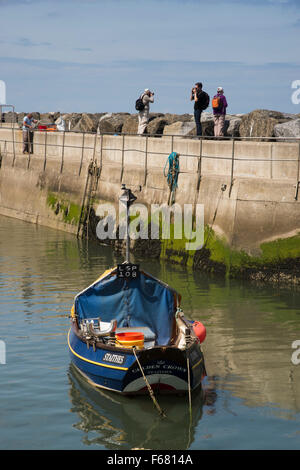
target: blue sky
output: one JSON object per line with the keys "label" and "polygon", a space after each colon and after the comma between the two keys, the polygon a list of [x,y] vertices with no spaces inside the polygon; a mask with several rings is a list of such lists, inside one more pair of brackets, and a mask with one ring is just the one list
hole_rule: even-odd
{"label": "blue sky", "polygon": [[16,111],[107,112],[135,112],[134,103],[140,92],[146,87],[155,90],[155,103],[152,107],[152,112],[189,113],[194,111],[188,96],[195,81],[202,81],[206,91],[212,96],[219,85],[223,86],[229,104],[228,113],[245,113],[258,108],[273,109],[285,112],[300,113],[300,106],[292,103],[292,82],[300,79],[300,0],[84,0],[0,0],[0,79],[6,82],[7,103],[16,105]]}

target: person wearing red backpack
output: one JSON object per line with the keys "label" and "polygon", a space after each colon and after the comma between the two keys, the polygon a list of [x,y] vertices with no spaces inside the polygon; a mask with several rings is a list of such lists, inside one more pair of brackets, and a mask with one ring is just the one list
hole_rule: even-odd
{"label": "person wearing red backpack", "polygon": [[217,137],[224,136],[224,130],[226,110],[227,106],[228,106],[226,98],[224,95],[224,91],[222,87],[218,87],[217,90],[217,94],[213,97],[212,102],[213,113],[214,121],[214,133],[215,137]]}

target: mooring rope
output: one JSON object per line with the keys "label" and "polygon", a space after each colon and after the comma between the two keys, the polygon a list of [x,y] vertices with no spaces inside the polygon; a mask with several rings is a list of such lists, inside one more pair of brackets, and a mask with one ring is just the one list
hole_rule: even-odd
{"label": "mooring rope", "polygon": [[135,351],[136,347],[134,345],[133,350],[133,352],[139,367],[141,372],[144,379],[150,395],[154,403],[154,404],[162,417],[166,417],[165,413],[164,412],[160,407],[155,397],[152,389],[145,375],[142,367],[137,356]]}
{"label": "mooring rope", "polygon": [[192,415],[192,407],[191,390],[190,372],[189,361],[189,357],[187,357],[187,363],[188,381],[188,390],[189,402],[189,406],[190,418]]}
{"label": "mooring rope", "polygon": [[190,365],[189,357],[187,357],[187,362],[188,380],[188,387],[189,405],[189,431],[188,436],[189,442],[188,447],[189,447],[191,439],[192,418],[192,405],[191,388],[190,373],[190,369],[189,365]]}

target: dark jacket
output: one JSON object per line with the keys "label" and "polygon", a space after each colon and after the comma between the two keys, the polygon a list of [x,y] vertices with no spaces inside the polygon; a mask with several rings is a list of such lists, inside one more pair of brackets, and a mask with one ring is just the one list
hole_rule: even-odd
{"label": "dark jacket", "polygon": [[209,98],[208,94],[204,91],[202,90],[198,90],[197,93],[198,101],[195,101],[194,104],[194,110],[200,110],[202,111],[208,107],[209,102]]}

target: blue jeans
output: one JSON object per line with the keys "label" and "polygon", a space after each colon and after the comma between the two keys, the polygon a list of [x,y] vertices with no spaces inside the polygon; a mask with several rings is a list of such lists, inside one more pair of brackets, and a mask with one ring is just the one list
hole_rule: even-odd
{"label": "blue jeans", "polygon": [[194,117],[196,125],[197,136],[202,136],[202,132],[201,117],[202,110],[194,110]]}

